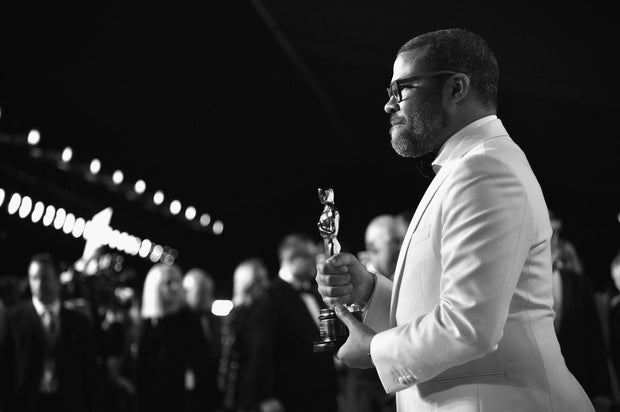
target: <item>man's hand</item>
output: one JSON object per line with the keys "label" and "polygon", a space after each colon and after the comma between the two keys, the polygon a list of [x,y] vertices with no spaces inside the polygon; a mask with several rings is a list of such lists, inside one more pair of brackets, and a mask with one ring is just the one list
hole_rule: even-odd
{"label": "man's hand", "polygon": [[372,368],[373,366],[369,355],[370,351],[370,344],[373,337],[376,333],[371,329],[360,322],[342,305],[336,305],[334,309],[337,315],[349,330],[349,336],[347,340],[337,353],[337,358],[350,367],[362,369]]}
{"label": "man's hand", "polygon": [[367,271],[363,265],[353,255],[346,253],[340,253],[318,264],[316,280],[318,285],[318,291],[322,296],[325,303],[330,307],[336,304],[359,303],[364,305],[368,302],[373,290],[375,279],[375,275]]}

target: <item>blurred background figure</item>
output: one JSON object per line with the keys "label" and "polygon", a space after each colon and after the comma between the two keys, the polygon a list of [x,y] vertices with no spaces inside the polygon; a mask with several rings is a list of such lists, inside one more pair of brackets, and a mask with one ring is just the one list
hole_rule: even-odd
{"label": "blurred background figure", "polygon": [[198,313],[211,313],[211,309],[214,299],[214,295],[215,285],[213,279],[205,270],[198,268],[193,268],[186,273],[183,279],[183,286],[185,293],[185,299],[188,306],[194,311]]}
{"label": "blurred background figure", "polygon": [[551,251],[553,259],[553,292],[555,316],[554,325],[560,346],[568,368],[582,386],[592,401],[597,411],[610,411],[613,405],[613,398],[610,373],[607,356],[607,350],[594,292],[589,279],[585,273],[574,249],[567,241],[563,241],[559,235],[562,223],[551,212],[552,232]]}
{"label": "blurred background figure", "polygon": [[397,214],[396,217],[400,229],[402,233],[402,238],[404,239],[410,223],[412,219],[414,214],[414,210],[410,209],[407,209]]}
{"label": "blurred background figure", "polygon": [[233,308],[229,315],[224,319],[222,330],[222,354],[218,384],[223,393],[223,404],[226,411],[246,412],[252,410],[251,390],[247,372],[250,353],[250,336],[253,332],[250,328],[249,319],[255,301],[263,296],[269,283],[268,272],[262,260],[254,257],[241,262],[234,271],[233,286]]}
{"label": "blurred background figure", "polygon": [[[163,411],[176,411],[209,410],[210,403],[206,396],[210,391],[206,388],[209,345],[205,338],[199,319],[185,305],[182,284],[183,274],[177,265],[156,264],[149,271],[144,282],[142,304],[142,326],[139,340],[136,370],[137,398],[139,410],[144,412]],[[201,400],[189,395],[193,393],[206,395]]]}
{"label": "blurred background figure", "polygon": [[190,391],[190,397],[197,399],[192,403],[199,404],[199,398],[204,398],[209,404],[210,410],[214,410],[221,402],[221,394],[218,389],[217,384],[217,377],[221,352],[221,322],[219,317],[213,314],[212,309],[214,300],[215,286],[212,276],[203,269],[199,268],[191,268],[185,275],[183,279],[183,287],[185,295],[185,301],[190,310],[197,316],[200,322],[204,338],[208,345],[208,362],[206,366],[205,385],[201,388],[208,393],[197,393],[196,390]]}
{"label": "blurred background figure", "polygon": [[133,380],[134,374],[135,354],[132,349],[137,343],[139,321],[132,313],[138,309],[138,302],[133,288],[126,286],[119,286],[113,289],[111,298],[103,307],[105,311],[99,325],[98,334],[99,351],[103,367],[103,382],[104,392],[103,407],[106,412],[130,412],[135,410],[135,386]]}
{"label": "blurred background figure", "polygon": [[358,255],[360,262],[366,266],[368,270],[386,277],[392,279],[394,275],[400,247],[406,231],[406,227],[403,220],[399,220],[396,216],[386,214],[378,216],[371,220],[366,229],[365,234],[365,246],[366,250],[359,253]]}
{"label": "blurred background figure", "polygon": [[8,366],[11,361],[9,357],[12,351],[9,348],[11,343],[10,340],[7,319],[6,308],[0,303],[0,411],[5,411],[9,402],[9,394],[8,392],[13,390],[13,377],[11,372],[12,368]]}
{"label": "blurred background figure", "polygon": [[[366,250],[358,254],[361,263],[365,265],[368,270],[382,276],[393,279],[401,245],[409,223],[410,218],[399,215],[382,214],[373,218],[367,226],[365,232],[365,244]],[[386,394],[375,369],[363,369],[347,368],[346,379],[345,399],[346,411],[351,412],[389,412],[396,411],[395,396]]]}
{"label": "blurred background figure", "polygon": [[3,411],[77,411],[92,411],[99,410],[97,373],[92,323],[82,314],[63,307],[60,297],[61,284],[59,266],[50,254],[39,254],[32,257],[28,269],[28,280],[32,298],[16,305],[6,314],[6,324],[0,327],[0,371],[2,383],[0,405]]}
{"label": "blurred background figure", "polygon": [[27,285],[18,276],[11,274],[8,274],[0,276],[0,306],[6,309],[16,305],[22,299]]}
{"label": "blurred background figure", "polygon": [[579,274],[583,274],[584,271],[582,262],[573,244],[562,236],[562,221],[556,214],[549,210],[550,219],[553,232],[551,241],[552,253],[552,260],[554,266]]}
{"label": "blurred background figure", "polygon": [[61,292],[64,305],[84,314],[90,319],[94,327],[100,381],[102,390],[101,407],[105,412],[133,412],[136,408],[134,375],[137,350],[137,341],[140,323],[139,308],[139,301],[136,291],[142,282],[135,270],[125,268],[123,256],[104,247],[99,247],[91,252],[87,258],[83,255],[61,273],[62,287]]}
{"label": "blurred background figure", "polygon": [[270,284],[265,295],[257,300],[251,313],[250,326],[252,333],[250,337],[251,354],[248,377],[253,393],[251,397],[260,411],[333,412],[337,410],[337,389],[334,359],[330,353],[313,353],[313,343],[319,339],[318,316],[323,303],[318,294],[314,280],[316,273],[316,246],[311,238],[304,234],[292,234],[285,237],[279,245],[280,268],[279,277]]}
{"label": "blurred background figure", "polygon": [[[609,332],[609,351],[611,359],[612,367],[614,374],[615,389],[618,389],[618,382],[620,382],[620,250],[613,259],[611,263],[610,268],[612,283],[609,288],[607,304],[608,310],[608,322],[607,324]],[[616,393],[616,400],[620,397],[620,393]]]}
{"label": "blurred background figure", "polygon": [[266,289],[269,283],[269,277],[267,268],[261,259],[257,258],[251,258],[240,263],[235,270],[234,274],[233,295],[233,303],[235,308],[247,308],[251,306],[255,300],[264,295]]}

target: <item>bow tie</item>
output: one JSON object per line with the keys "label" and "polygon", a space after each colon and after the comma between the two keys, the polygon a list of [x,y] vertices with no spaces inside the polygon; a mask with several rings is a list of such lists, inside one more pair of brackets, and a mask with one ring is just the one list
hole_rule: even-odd
{"label": "bow tie", "polygon": [[432,167],[432,164],[438,154],[435,152],[430,152],[426,154],[415,159],[416,163],[416,167],[421,175],[426,178],[432,179],[436,175]]}

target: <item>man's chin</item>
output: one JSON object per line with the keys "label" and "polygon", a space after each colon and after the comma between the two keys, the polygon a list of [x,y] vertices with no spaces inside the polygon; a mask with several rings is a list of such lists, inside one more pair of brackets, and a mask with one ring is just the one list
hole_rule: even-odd
{"label": "man's chin", "polygon": [[398,135],[391,134],[391,142],[392,146],[396,153],[403,157],[412,158],[416,158],[421,156],[415,148],[411,146],[410,142]]}

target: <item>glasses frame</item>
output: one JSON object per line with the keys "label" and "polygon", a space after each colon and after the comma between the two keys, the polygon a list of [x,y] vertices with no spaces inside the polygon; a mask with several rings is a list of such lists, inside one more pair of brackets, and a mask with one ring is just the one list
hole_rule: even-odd
{"label": "glasses frame", "polygon": [[403,86],[407,86],[407,83],[412,83],[416,81],[437,76],[444,75],[452,75],[460,73],[460,72],[452,70],[439,70],[441,71],[436,71],[417,75],[392,81],[386,90],[388,94],[389,99],[395,98],[398,103],[402,102],[402,92]]}

